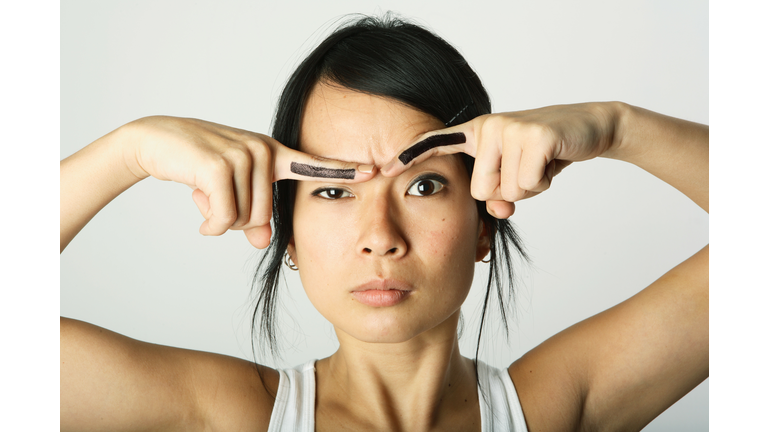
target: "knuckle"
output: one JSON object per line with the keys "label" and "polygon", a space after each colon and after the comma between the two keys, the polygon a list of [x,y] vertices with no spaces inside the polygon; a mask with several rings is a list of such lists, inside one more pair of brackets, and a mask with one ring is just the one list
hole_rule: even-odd
{"label": "knuckle", "polygon": [[272,218],[270,213],[261,212],[257,212],[250,220],[249,224],[253,226],[262,226],[266,225],[270,223]]}
{"label": "knuckle", "polygon": [[508,120],[503,126],[502,135],[505,140],[511,140],[515,142],[518,142],[522,134],[524,133],[526,126],[517,120]]}
{"label": "knuckle", "polygon": [[232,168],[228,160],[220,155],[219,155],[210,159],[207,165],[208,170],[217,175],[230,175],[232,172]]}
{"label": "knuckle", "polygon": [[231,160],[234,165],[239,166],[243,166],[250,165],[251,159],[250,154],[248,150],[245,146],[239,145],[234,145],[226,150],[226,157]]}
{"label": "knuckle", "polygon": [[525,190],[513,185],[502,185],[501,191],[501,195],[504,201],[512,202],[519,200],[524,194]]}
{"label": "knuckle", "polygon": [[238,218],[238,213],[234,210],[228,210],[219,215],[218,218],[224,225],[231,226],[236,222]]}
{"label": "knuckle", "polygon": [[520,179],[519,184],[519,188],[521,188],[525,190],[532,190],[539,186],[540,180],[538,179],[533,178],[529,176],[522,176]]}
{"label": "knuckle", "polygon": [[504,117],[500,115],[490,115],[483,121],[481,129],[484,135],[492,134],[496,134],[504,132],[509,125],[509,121]]}
{"label": "knuckle", "polygon": [[542,192],[548,189],[549,187],[549,183],[545,180],[547,179],[542,179],[542,180],[535,184],[531,185],[522,185],[521,187],[525,190],[531,192],[538,192],[536,193]]}
{"label": "knuckle", "polygon": [[421,155],[415,159],[418,163],[423,162],[433,157],[440,156],[441,152],[444,148],[442,147],[436,147],[434,148],[429,150]]}
{"label": "knuckle", "polygon": [[242,212],[242,214],[238,214],[237,217],[231,226],[234,228],[239,228],[244,226],[248,224],[249,220],[249,216],[246,212]]}
{"label": "knuckle", "polygon": [[527,133],[529,138],[528,142],[538,147],[542,147],[552,139],[553,133],[549,126],[539,123],[534,123],[527,126]]}
{"label": "knuckle", "polygon": [[508,202],[512,202],[516,201],[517,197],[513,193],[506,191],[502,191],[502,198],[503,200]]}
{"label": "knuckle", "polygon": [[253,138],[248,142],[248,146],[256,161],[266,161],[270,159],[272,154],[272,150],[270,146],[264,141],[259,139]]}
{"label": "knuckle", "polygon": [[476,184],[472,184],[470,189],[471,195],[474,199],[481,201],[486,201],[492,197],[492,193],[488,189],[488,188],[483,185]]}

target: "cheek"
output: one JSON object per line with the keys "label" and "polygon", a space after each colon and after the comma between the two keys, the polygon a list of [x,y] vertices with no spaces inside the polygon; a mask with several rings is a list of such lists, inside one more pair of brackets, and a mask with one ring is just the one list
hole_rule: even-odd
{"label": "cheek", "polygon": [[423,242],[423,251],[426,257],[439,262],[455,259],[457,254],[461,253],[466,244],[462,245],[462,237],[456,230],[458,224],[454,221],[442,220],[438,220],[428,229],[423,231],[421,237],[421,242]]}
{"label": "cheek", "polygon": [[349,248],[349,244],[352,240],[350,231],[343,227],[348,227],[352,220],[343,212],[332,212],[304,211],[298,205],[293,222],[294,230],[294,242],[296,250],[296,262],[302,270],[309,271],[316,268],[324,269],[330,269],[341,264],[342,259]]}
{"label": "cheek", "polygon": [[330,275],[343,273],[345,259],[342,253],[345,240],[341,234],[338,225],[321,214],[312,217],[310,212],[303,212],[301,208],[297,206],[293,222],[294,230],[295,260],[302,285],[311,302],[324,315],[323,311],[327,308],[326,302],[332,300],[321,294],[330,292],[330,288],[335,284]]}
{"label": "cheek", "polygon": [[[420,223],[424,247],[432,256],[446,258],[451,257],[458,258],[465,255],[473,261],[477,241],[478,217],[474,206],[469,207],[462,201],[452,201],[442,212],[436,213],[441,216],[431,218]],[[467,209],[462,212],[457,212],[456,209]]]}
{"label": "cheek", "polygon": [[414,252],[418,254],[430,279],[436,283],[435,287],[448,289],[463,298],[471,286],[474,273],[477,239],[478,221],[475,207],[471,207],[465,212],[456,212],[456,208],[462,208],[461,203],[458,203],[440,217],[432,218],[421,225],[421,234],[414,237]]}

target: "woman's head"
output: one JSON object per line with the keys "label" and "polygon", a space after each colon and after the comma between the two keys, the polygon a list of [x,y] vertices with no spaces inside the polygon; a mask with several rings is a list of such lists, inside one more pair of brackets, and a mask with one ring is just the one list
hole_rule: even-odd
{"label": "woman's head", "polygon": [[[333,181],[297,182],[293,201],[293,234],[287,250],[298,267],[303,286],[313,305],[334,325],[341,341],[348,337],[367,342],[404,342],[435,328],[431,334],[441,339],[455,335],[459,311],[471,286],[475,263],[489,253],[490,241],[470,192],[468,173],[459,155],[449,155],[432,158],[393,178],[379,175],[361,184],[340,184]],[[323,157],[383,166],[422,133],[441,128],[443,124],[432,116],[394,100],[359,92],[332,84],[320,83],[314,87],[305,106],[300,135],[300,150]]]}
{"label": "woman's head", "polygon": [[[440,128],[449,123],[456,124],[490,112],[490,100],[478,77],[459,53],[443,40],[422,28],[388,16],[381,19],[365,17],[343,25],[321,43],[301,64],[289,79],[278,103],[272,136],[286,146],[325,156],[352,160],[334,152],[333,147],[314,140],[306,132],[318,133],[322,120],[307,124],[306,114],[310,108],[315,116],[319,111],[317,101],[350,97],[370,108],[378,106],[393,115],[388,143],[379,149],[381,154],[398,150],[391,143],[415,138],[420,133]],[[275,352],[274,317],[275,300],[283,255],[300,229],[294,226],[297,197],[302,200],[311,183],[297,187],[298,182],[288,180],[275,183],[273,207],[274,236],[259,266],[264,273],[254,281],[262,285],[254,318],[254,329],[258,326],[270,349]],[[476,225],[470,231],[476,244],[485,231],[492,260],[483,317],[493,288],[500,303],[503,323],[506,329],[505,303],[509,301],[511,293],[511,260],[509,242],[522,253],[517,238],[508,221],[495,219],[486,212],[484,202],[475,202],[471,211]],[[454,177],[449,188],[457,197],[460,182],[466,180],[465,191],[468,195],[473,159],[466,155],[434,159],[456,177],[455,167],[463,167],[462,179]],[[410,170],[396,179],[382,180],[393,193],[405,193],[413,180]],[[359,144],[367,150],[357,153],[359,162],[378,163],[368,140]],[[296,254],[300,267],[311,265],[301,253],[306,244],[298,244]],[[390,217],[397,207],[371,208],[382,217]],[[471,282],[472,266],[466,268],[466,290]],[[443,232],[448,238],[454,238],[457,231]],[[350,145],[345,140],[342,148],[348,152]],[[377,183],[358,187],[373,189]],[[298,207],[303,211],[301,206],[312,201],[300,201]],[[462,223],[472,222],[472,217],[466,217]],[[326,125],[331,125],[334,119],[328,117]],[[464,247],[469,252],[477,249]],[[428,181],[421,186],[429,187]],[[466,226],[461,227],[466,235]],[[431,199],[419,198],[425,202]]]}

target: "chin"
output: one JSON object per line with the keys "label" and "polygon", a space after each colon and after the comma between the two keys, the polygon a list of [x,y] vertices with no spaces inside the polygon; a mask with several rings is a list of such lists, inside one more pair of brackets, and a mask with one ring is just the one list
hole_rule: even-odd
{"label": "chin", "polygon": [[[337,328],[352,337],[360,341],[368,343],[401,343],[406,342],[424,333],[437,327],[441,327],[441,324],[449,324],[450,317],[439,318],[430,320],[425,320],[426,316],[422,315],[420,320],[407,320],[415,316],[411,314],[400,315],[402,314],[377,314],[377,316],[369,316],[364,319]],[[452,332],[456,332],[455,325]]]}

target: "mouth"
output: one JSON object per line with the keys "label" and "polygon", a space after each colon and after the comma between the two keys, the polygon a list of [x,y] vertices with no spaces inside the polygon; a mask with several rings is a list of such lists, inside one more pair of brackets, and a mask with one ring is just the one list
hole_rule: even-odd
{"label": "mouth", "polygon": [[373,307],[385,307],[397,305],[403,301],[411,294],[412,287],[405,282],[389,279],[384,280],[374,280],[357,287],[351,292],[352,296],[360,303]]}

